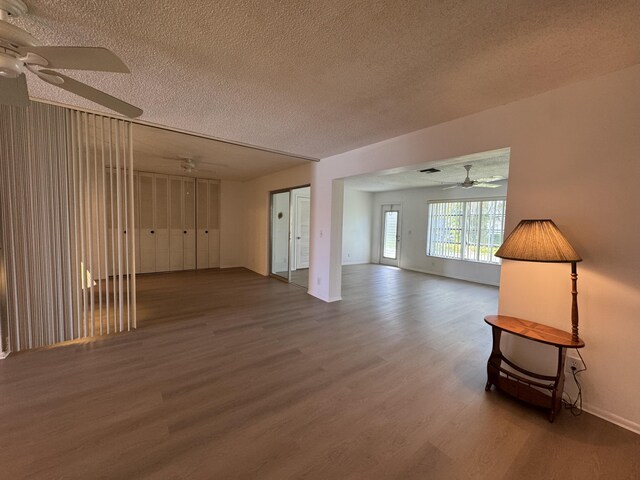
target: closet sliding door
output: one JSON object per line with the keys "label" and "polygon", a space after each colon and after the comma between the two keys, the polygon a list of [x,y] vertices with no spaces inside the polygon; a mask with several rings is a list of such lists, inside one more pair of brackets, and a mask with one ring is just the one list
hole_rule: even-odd
{"label": "closet sliding door", "polygon": [[195,179],[177,176],[173,176],[169,178],[170,184],[170,270],[174,271],[195,269],[196,247],[195,224]]}
{"label": "closet sliding door", "polygon": [[195,179],[184,177],[150,173],[138,172],[138,192],[140,261],[138,273],[144,273],[187,270],[196,269],[196,190]]}
{"label": "closet sliding door", "polygon": [[148,273],[156,271],[155,235],[154,218],[154,174],[138,172],[139,184],[139,195],[138,199],[139,219],[139,233],[140,255],[139,273]]}
{"label": "closet sliding door", "polygon": [[184,269],[184,257],[185,239],[187,232],[184,226],[184,208],[183,203],[184,194],[182,177],[171,176],[169,181],[170,187],[170,270],[177,271]]}
{"label": "closet sliding door", "polygon": [[197,206],[196,210],[197,222],[197,269],[218,268],[220,264],[219,259],[219,240],[220,236],[219,227],[219,182],[214,180],[198,179],[196,192],[197,196]]}
{"label": "closet sliding door", "polygon": [[196,201],[195,196],[196,184],[195,179],[183,177],[183,201],[184,235],[183,251],[184,259],[184,269],[189,270],[196,269]]}
{"label": "closet sliding door", "polygon": [[170,271],[170,254],[169,231],[169,177],[166,175],[161,175],[155,174],[155,193],[154,197],[155,201],[154,207],[155,215],[154,229],[156,262],[155,269],[156,272]]}

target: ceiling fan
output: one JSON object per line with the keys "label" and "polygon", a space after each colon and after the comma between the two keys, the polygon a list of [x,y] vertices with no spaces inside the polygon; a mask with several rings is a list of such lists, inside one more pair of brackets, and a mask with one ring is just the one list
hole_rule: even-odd
{"label": "ceiling fan", "polygon": [[106,48],[91,47],[40,46],[38,40],[26,31],[8,22],[10,17],[18,17],[27,13],[27,7],[22,0],[0,0],[0,104],[16,106],[28,106],[29,99],[25,72],[29,71],[45,82],[77,95],[131,118],[139,117],[143,113],[141,109],[51,69],[64,69],[124,73],[131,73],[126,65],[112,52]]}
{"label": "ceiling fan", "polygon": [[189,158],[186,158],[181,164],[181,168],[186,172],[190,172],[197,171],[197,167],[193,159]]}
{"label": "ceiling fan", "polygon": [[228,168],[228,165],[218,163],[202,161],[199,157],[194,156],[190,155],[182,155],[175,157],[161,157],[170,160],[176,160],[181,162],[180,167],[187,173],[199,171],[201,165],[204,165],[216,167]]}
{"label": "ceiling fan", "polygon": [[473,180],[470,179],[470,170],[472,167],[472,165],[463,165],[467,172],[466,177],[462,183],[458,183],[454,185],[443,188],[444,190],[461,187],[464,188],[478,187],[483,188],[496,188],[500,186],[500,185],[492,183],[504,178],[500,176],[494,176],[492,177]]}

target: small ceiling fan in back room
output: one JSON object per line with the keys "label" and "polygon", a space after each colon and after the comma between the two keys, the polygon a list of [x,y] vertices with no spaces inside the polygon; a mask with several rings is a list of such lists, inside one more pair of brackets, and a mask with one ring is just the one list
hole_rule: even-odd
{"label": "small ceiling fan in back room", "polygon": [[228,165],[219,163],[204,161],[201,157],[192,155],[179,155],[177,156],[167,156],[161,158],[168,160],[180,161],[180,168],[187,173],[197,172],[201,170],[212,170],[206,167],[213,167],[213,169],[224,168],[228,168]]}
{"label": "small ceiling fan in back room", "polygon": [[493,183],[504,178],[500,176],[495,176],[487,178],[484,178],[473,180],[470,179],[470,170],[472,167],[472,165],[463,165],[467,173],[466,177],[463,182],[443,188],[443,190],[451,189],[460,187],[463,188],[479,187],[482,188],[496,188],[501,185]]}
{"label": "small ceiling fan in back room", "polygon": [[131,73],[121,59],[108,49],[99,47],[65,46],[41,46],[39,41],[28,32],[9,22],[10,18],[18,17],[27,13],[27,6],[20,0],[0,0],[0,104],[16,106],[28,106],[29,102],[26,73],[29,72],[45,82],[77,95],[130,118],[137,118],[144,113],[141,109],[83,83],[62,74],[52,69],[86,70],[93,71],[121,73]]}

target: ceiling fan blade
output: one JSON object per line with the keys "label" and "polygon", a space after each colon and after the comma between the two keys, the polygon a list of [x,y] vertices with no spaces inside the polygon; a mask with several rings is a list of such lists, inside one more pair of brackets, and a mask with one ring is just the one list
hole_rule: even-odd
{"label": "ceiling fan blade", "polygon": [[23,107],[28,106],[30,102],[29,99],[27,87],[26,78],[24,74],[20,74],[17,78],[10,78],[0,77],[0,104],[3,104],[12,106]]}
{"label": "ceiling fan blade", "polygon": [[500,185],[487,183],[477,183],[473,185],[473,187],[488,188],[496,188],[500,187]]}
{"label": "ceiling fan blade", "polygon": [[218,167],[228,168],[230,166],[228,165],[219,163],[202,161],[203,160],[199,160],[198,163],[200,164]]}
{"label": "ceiling fan blade", "polygon": [[139,117],[144,112],[141,109],[78,81],[57,72],[49,70],[41,70],[38,72],[60,78],[64,81],[61,85],[43,76],[38,77],[44,81],[96,103],[131,118]]}
{"label": "ceiling fan blade", "polygon": [[130,71],[120,58],[108,49],[100,47],[76,47],[54,46],[39,46],[31,47],[22,47],[18,50],[21,55],[27,57],[26,62],[30,63],[29,53],[35,54],[43,58],[48,62],[42,66],[37,60],[33,60],[33,64],[48,68],[61,69],[85,70],[122,73],[130,73]]}
{"label": "ceiling fan blade", "polygon": [[447,190],[455,188],[456,188],[460,185],[451,185],[453,186],[444,187],[443,190]]}
{"label": "ceiling fan blade", "polygon": [[493,177],[489,177],[476,179],[477,182],[482,183],[487,183],[496,182],[505,179],[505,177],[501,176],[491,176]]}

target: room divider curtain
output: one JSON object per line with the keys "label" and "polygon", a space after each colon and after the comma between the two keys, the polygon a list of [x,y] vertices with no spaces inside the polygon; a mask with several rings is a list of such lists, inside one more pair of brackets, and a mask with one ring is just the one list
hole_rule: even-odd
{"label": "room divider curtain", "polygon": [[29,108],[0,106],[0,202],[2,257],[0,262],[3,350],[18,351],[80,338],[126,331],[136,327],[135,265],[133,180],[132,131],[130,122],[33,102]]}

